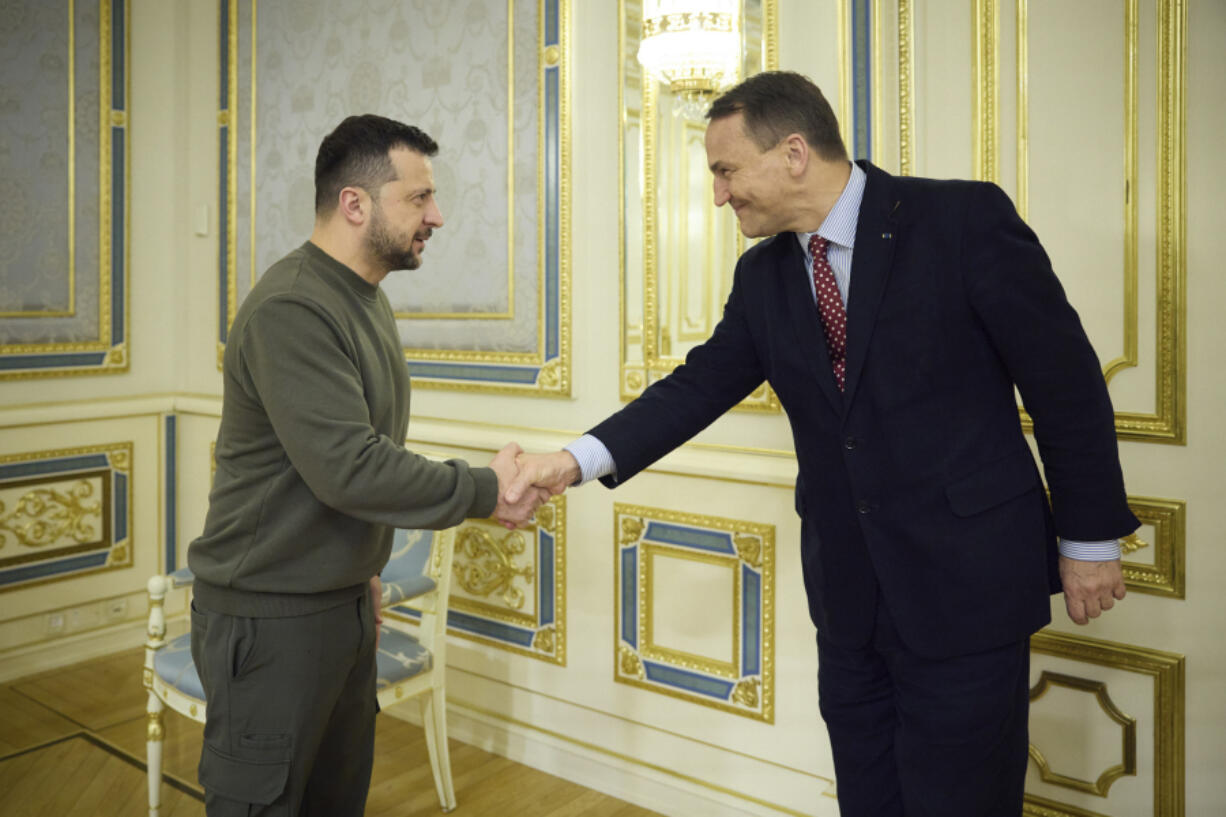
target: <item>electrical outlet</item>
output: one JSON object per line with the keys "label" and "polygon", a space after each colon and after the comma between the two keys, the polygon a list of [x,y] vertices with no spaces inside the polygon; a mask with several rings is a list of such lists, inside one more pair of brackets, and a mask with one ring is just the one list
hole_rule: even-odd
{"label": "electrical outlet", "polygon": [[67,628],[69,632],[75,632],[97,628],[102,624],[102,603],[93,603],[71,609],[68,613]]}
{"label": "electrical outlet", "polygon": [[47,621],[47,632],[50,634],[62,634],[65,629],[65,618],[63,613],[56,613],[48,614]]}

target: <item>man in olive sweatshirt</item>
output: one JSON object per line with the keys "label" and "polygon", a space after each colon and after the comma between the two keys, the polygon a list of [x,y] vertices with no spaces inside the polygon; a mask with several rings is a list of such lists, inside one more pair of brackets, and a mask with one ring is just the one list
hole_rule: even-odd
{"label": "man in olive sweatshirt", "polygon": [[510,527],[525,523],[548,493],[541,490],[511,507],[499,499],[517,472],[515,444],[505,447],[485,469],[461,461],[435,462],[405,449],[411,385],[389,301],[378,285],[392,270],[419,268],[425,243],[444,220],[435,199],[431,162],[438,145],[417,127],[366,114],[347,118],[322,141],[315,164],[316,222],[310,240],[267,269],[237,312],[225,352],[223,409],[216,449],[217,468],[203,534],[190,545],[187,559],[195,576],[191,649],[207,697],[207,717],[199,773],[210,817],[264,814],[360,816],[364,809],[373,758],[379,573],[389,557],[394,527],[440,529],[491,515]]}

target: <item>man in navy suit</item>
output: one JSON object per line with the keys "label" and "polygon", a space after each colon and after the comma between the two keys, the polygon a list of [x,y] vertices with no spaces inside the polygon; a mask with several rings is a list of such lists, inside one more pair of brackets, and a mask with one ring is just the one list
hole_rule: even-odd
{"label": "man in navy suit", "polygon": [[[534,483],[558,490],[596,477],[613,488],[693,436],[767,380],[777,393],[791,423],[799,469],[795,498],[802,521],[801,556],[811,616],[817,629],[820,707],[831,739],[843,815],[993,817],[1021,814],[1027,751],[1029,636],[1050,621],[1049,595],[1063,588],[1069,617],[1082,624],[1125,596],[1118,539],[1139,527],[1126,502],[1110,402],[1098,360],[1037,239],[999,188],[989,183],[893,177],[865,161],[849,162],[832,110],[816,86],[798,73],[770,72],[749,77],[713,103],[705,140],[717,205],[730,204],[746,236],[766,238],[741,256],[722,320],[709,340],[691,351],[684,364],[560,453],[521,457],[521,473],[507,499]],[[1051,502],[1021,429],[1014,387],[1032,418]]]}

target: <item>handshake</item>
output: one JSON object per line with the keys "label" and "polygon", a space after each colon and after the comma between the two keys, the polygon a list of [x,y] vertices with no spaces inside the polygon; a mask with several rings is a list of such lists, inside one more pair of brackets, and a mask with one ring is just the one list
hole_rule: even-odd
{"label": "handshake", "polygon": [[547,454],[526,454],[517,443],[508,443],[488,465],[497,474],[499,495],[492,518],[511,530],[529,524],[538,507],[554,496],[559,495],[581,478],[580,467],[572,454],[565,450]]}

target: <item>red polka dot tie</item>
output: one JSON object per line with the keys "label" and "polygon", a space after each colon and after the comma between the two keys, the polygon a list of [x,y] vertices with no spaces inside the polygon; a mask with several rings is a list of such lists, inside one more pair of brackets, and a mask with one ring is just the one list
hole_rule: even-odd
{"label": "red polka dot tie", "polygon": [[828,240],[815,234],[810,238],[809,249],[813,259],[812,273],[816,292],[817,304],[822,323],[828,351],[838,388],[843,391],[845,387],[846,359],[846,313],[827,254]]}

